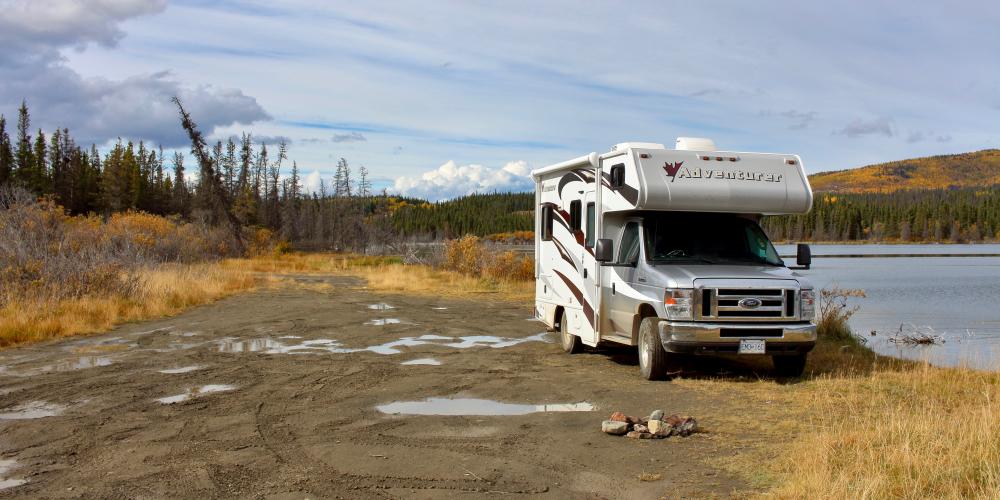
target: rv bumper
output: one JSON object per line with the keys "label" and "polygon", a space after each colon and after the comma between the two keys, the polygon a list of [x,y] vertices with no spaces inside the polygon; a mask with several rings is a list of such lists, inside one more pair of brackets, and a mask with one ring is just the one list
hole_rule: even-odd
{"label": "rv bumper", "polygon": [[662,345],[667,352],[691,354],[738,354],[741,339],[765,339],[766,355],[788,355],[803,354],[812,350],[816,341],[816,326],[810,323],[772,324],[744,324],[689,322],[672,322],[664,320],[659,323],[659,333]]}

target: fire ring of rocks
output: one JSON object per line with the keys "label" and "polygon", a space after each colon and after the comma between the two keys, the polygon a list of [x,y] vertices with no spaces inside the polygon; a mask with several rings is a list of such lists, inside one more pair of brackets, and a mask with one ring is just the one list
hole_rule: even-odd
{"label": "fire ring of rocks", "polygon": [[697,422],[693,417],[673,415],[665,417],[663,410],[656,410],[647,417],[638,417],[628,416],[620,412],[614,412],[609,419],[602,422],[601,428],[604,433],[636,439],[661,439],[673,436],[685,437],[697,431]]}

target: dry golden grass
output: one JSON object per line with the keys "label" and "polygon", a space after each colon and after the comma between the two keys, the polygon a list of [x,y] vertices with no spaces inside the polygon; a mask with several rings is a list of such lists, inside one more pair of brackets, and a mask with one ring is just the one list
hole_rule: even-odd
{"label": "dry golden grass", "polygon": [[719,377],[673,381],[689,390],[739,402],[741,412],[706,415],[703,420],[708,437],[740,449],[740,453],[719,459],[727,468],[744,476],[756,490],[755,496],[766,498],[1000,498],[1000,374],[959,368],[943,368],[879,356],[857,344],[825,338],[812,354],[805,378],[792,384],[766,377],[748,380]]}
{"label": "dry golden grass", "polygon": [[[369,289],[393,293],[411,293],[452,297],[488,295],[505,300],[530,301],[534,295],[534,280],[529,280],[497,277],[498,271],[489,276],[481,277],[451,270],[422,265],[403,265],[398,257],[365,256],[327,253],[292,253],[286,255],[244,259],[230,259],[224,262],[224,267],[262,273],[325,273],[348,274],[365,279]],[[500,254],[500,262],[523,267],[511,270],[511,274],[524,275],[524,260]]]}
{"label": "dry golden grass", "polygon": [[166,265],[140,271],[140,293],[127,297],[114,295],[66,299],[44,303],[23,303],[13,302],[0,309],[0,347],[4,347],[68,336],[100,332],[122,323],[176,314],[189,307],[206,303],[255,287],[261,280],[244,270],[221,267],[216,264],[197,264],[193,265]]}
{"label": "dry golden grass", "polygon": [[[394,293],[414,293],[453,297],[487,294],[496,299],[525,301],[531,298],[534,290],[532,281],[501,281],[468,276],[457,272],[418,265],[403,265],[398,258],[321,253],[308,254],[291,253],[251,258],[229,259],[220,262],[190,265],[162,265],[140,270],[138,274],[139,292],[126,296],[114,293],[41,302],[35,301],[10,302],[0,310],[0,348],[62,337],[103,332],[119,324],[178,314],[187,308],[207,303],[240,292],[251,290],[262,284],[291,285],[292,281],[279,279],[281,274],[330,273],[355,275],[367,280],[370,289]],[[294,284],[324,292],[332,285],[324,284],[312,285]]]}
{"label": "dry golden grass", "polygon": [[1000,375],[964,369],[948,369],[920,364],[901,369],[878,369],[865,376],[850,378],[827,375],[808,382],[799,392],[800,405],[811,408],[803,433],[783,455],[778,472],[781,481],[766,495],[781,498],[998,498],[1000,492]]}
{"label": "dry golden grass", "polygon": [[454,297],[488,295],[493,298],[516,301],[527,301],[534,299],[534,281],[494,281],[489,279],[472,277],[453,271],[437,269],[427,266],[395,264],[383,265],[346,269],[349,273],[367,279],[369,289],[398,293],[411,293]]}

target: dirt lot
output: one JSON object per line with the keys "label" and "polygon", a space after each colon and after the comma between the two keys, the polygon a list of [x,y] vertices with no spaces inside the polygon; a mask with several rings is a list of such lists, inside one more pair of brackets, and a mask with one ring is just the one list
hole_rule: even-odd
{"label": "dirt lot", "polygon": [[[478,299],[460,300],[370,293],[356,279],[336,277],[299,277],[299,282],[334,285],[323,292],[294,286],[232,298],[168,319],[124,326],[104,335],[0,351],[0,497],[99,497],[426,498],[528,495],[552,498],[636,498],[730,496],[753,486],[723,467],[724,460],[763,440],[732,424],[734,418],[760,419],[768,402],[742,398],[726,391],[699,391],[678,383],[640,381],[634,355],[620,350],[567,355],[531,316],[530,305]],[[615,409],[641,416],[656,408],[697,417],[705,433],[649,442],[600,434],[600,422]],[[519,415],[408,415],[381,412],[377,406],[395,402],[421,402],[429,398],[474,398],[520,405],[591,404],[594,411],[545,411]],[[527,407],[450,402],[455,413],[524,412]],[[430,359],[440,365],[402,363]]]}

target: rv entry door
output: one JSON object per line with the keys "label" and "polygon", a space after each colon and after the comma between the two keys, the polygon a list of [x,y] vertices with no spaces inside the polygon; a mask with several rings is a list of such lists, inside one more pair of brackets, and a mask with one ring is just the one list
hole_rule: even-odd
{"label": "rv entry door", "polygon": [[580,260],[584,286],[582,286],[584,314],[590,324],[581,329],[581,337],[584,342],[590,345],[595,345],[599,339],[597,327],[599,323],[597,307],[600,282],[601,265],[595,261],[594,248],[599,237],[597,233],[597,219],[599,215],[592,183],[587,185],[589,191],[583,192],[584,218],[584,244],[581,250]]}

